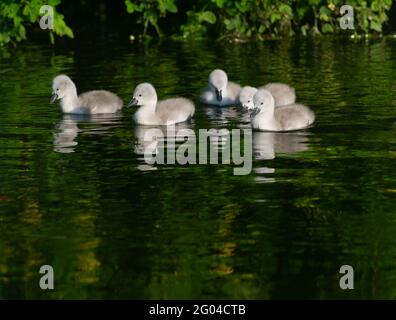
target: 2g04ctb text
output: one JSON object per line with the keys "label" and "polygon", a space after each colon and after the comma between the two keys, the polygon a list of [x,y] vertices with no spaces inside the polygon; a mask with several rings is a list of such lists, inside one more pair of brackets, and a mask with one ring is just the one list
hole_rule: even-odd
{"label": "2g04ctb text", "polygon": [[245,305],[194,305],[194,309],[193,314],[196,315],[221,315],[219,314],[226,315],[242,315],[246,314]]}

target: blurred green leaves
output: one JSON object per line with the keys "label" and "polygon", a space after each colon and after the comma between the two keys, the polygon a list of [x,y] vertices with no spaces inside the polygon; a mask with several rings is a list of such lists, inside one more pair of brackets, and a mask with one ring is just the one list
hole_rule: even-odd
{"label": "blurred green leaves", "polygon": [[165,18],[168,12],[171,13],[175,13],[178,11],[175,0],[125,0],[125,3],[128,13],[140,13],[138,16],[138,23],[143,24],[144,28],[143,35],[145,36],[147,35],[148,27],[151,25],[155,30],[158,36],[160,37],[163,35],[159,27],[158,22],[160,18]]}
{"label": "blurred green leaves", "polygon": [[[346,3],[342,0],[194,0],[118,0],[125,4],[124,10],[131,15],[130,22],[143,37],[153,37],[173,36],[185,38],[198,38],[209,37],[226,38],[231,40],[268,39],[297,34],[305,35],[338,34],[359,34],[382,33],[385,25],[389,20],[388,14],[393,0],[349,0],[347,4],[353,8],[354,16],[354,30],[341,30],[340,23],[342,18],[341,7]],[[10,43],[14,44],[27,38],[27,31],[39,29],[38,22],[41,17],[40,8],[44,5],[51,5],[54,9],[54,30],[47,30],[52,43],[55,35],[73,38],[73,31],[65,24],[65,17],[55,10],[62,0],[1,0],[0,5],[0,45]],[[95,7],[95,2],[91,1],[89,5]]]}
{"label": "blurred green leaves", "polygon": [[207,28],[207,24],[215,24],[216,20],[216,17],[213,12],[209,11],[204,11],[196,12],[191,10],[187,12],[188,21],[185,24],[181,26],[181,31],[184,37],[193,37],[198,38],[203,36],[207,33],[208,29]]}
{"label": "blurred green leaves", "polygon": [[25,0],[2,0],[0,3],[0,46],[11,43],[15,44],[16,43],[26,39],[26,27],[35,28],[39,29],[39,21],[42,16],[40,12],[40,8],[45,5],[53,6],[54,12],[53,30],[47,29],[51,42],[54,42],[54,34],[61,36],[65,36],[73,38],[73,32],[66,24],[64,20],[64,16],[56,11],[55,7],[60,4],[61,0],[33,0],[29,1]]}
{"label": "blurred green leaves", "polygon": [[[159,31],[159,20],[166,24],[167,13],[179,13],[175,19],[178,23],[178,31],[183,37],[199,38],[212,35],[234,39],[242,39],[255,38],[262,39],[294,35],[292,34],[313,35],[328,34],[346,32],[340,28],[339,22],[343,15],[339,12],[345,1],[337,0],[304,0],[300,1],[286,0],[235,0],[231,1],[221,0],[206,1],[202,0],[189,1],[173,0],[141,0],[135,1],[125,0],[128,12],[139,13],[139,22],[145,25],[144,36],[147,31],[147,25],[151,24]],[[371,1],[357,0],[352,0],[347,3],[354,9],[354,22],[355,30],[348,32],[357,33],[383,32],[383,26],[388,20],[388,12],[392,4],[392,0],[375,0]],[[177,7],[181,7],[186,11],[185,14],[178,12]],[[145,12],[150,12],[150,18],[145,17]]]}

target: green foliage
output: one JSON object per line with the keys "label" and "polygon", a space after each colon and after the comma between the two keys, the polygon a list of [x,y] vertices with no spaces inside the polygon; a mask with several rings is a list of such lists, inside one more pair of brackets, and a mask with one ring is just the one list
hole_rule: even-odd
{"label": "green foliage", "polygon": [[172,13],[176,13],[178,10],[176,5],[175,0],[125,0],[125,3],[128,13],[139,13],[139,17],[138,22],[144,24],[144,30],[143,35],[146,36],[149,25],[153,26],[158,36],[162,36],[162,33],[158,25],[158,19],[166,17],[167,12]]}
{"label": "green foliage", "polygon": [[56,11],[55,7],[62,1],[60,0],[18,0],[14,1],[10,0],[2,0],[0,3],[0,46],[9,43],[15,43],[26,39],[26,27],[35,25],[39,28],[39,21],[42,16],[39,9],[44,5],[51,5],[54,9],[54,29],[49,31],[51,42],[54,42],[54,34],[61,36],[65,35],[73,39],[73,31],[68,27],[64,21],[64,16]]}
{"label": "green foliage", "polygon": [[[335,34],[359,34],[382,33],[387,22],[392,0],[351,0],[347,2],[354,10],[354,30],[342,30],[339,25],[342,18],[340,8],[345,4],[345,0],[193,0],[119,0],[121,4],[125,3],[125,10],[132,15],[131,24],[141,26],[140,33],[145,37],[156,36],[161,37],[166,35],[187,38],[200,38],[209,36],[234,40],[259,39],[273,38],[297,34],[308,35]],[[14,44],[27,38],[26,31],[39,28],[40,8],[44,5],[51,5],[54,9],[54,30],[46,30],[53,44],[55,35],[73,38],[73,31],[65,24],[64,16],[55,9],[63,0],[0,0],[0,46],[9,43]],[[89,7],[97,5],[94,0],[85,0]],[[68,12],[69,16],[74,13]]]}
{"label": "green foliage", "polygon": [[291,24],[293,17],[293,12],[291,7],[287,1],[272,1],[266,0],[262,1],[244,0],[240,0],[225,4],[219,9],[225,18],[223,21],[224,26],[220,26],[226,36],[230,36],[234,38],[248,38],[254,36],[261,38],[265,35],[285,34],[289,35],[293,33],[291,26]]}
{"label": "green foliage", "polygon": [[[195,0],[197,1],[183,1],[183,8],[187,8],[184,18],[179,15],[178,20],[179,33],[184,37],[201,37],[209,35],[214,35],[236,39],[245,39],[254,37],[260,39],[297,34],[305,35],[310,34],[315,35],[344,32],[340,27],[341,16],[340,7],[346,3],[342,0],[304,0],[300,1],[288,0],[235,0],[231,1],[223,0]],[[383,26],[388,20],[388,12],[392,4],[392,0],[352,0],[347,3],[354,8],[354,31],[347,32],[359,33],[382,32]],[[139,22],[144,24],[144,35],[146,35],[148,24],[153,25],[158,34],[161,35],[159,24],[161,18],[161,22],[166,23],[167,13],[176,13],[178,6],[182,6],[182,0],[141,0],[137,1],[125,0],[128,12],[139,14]]]}
{"label": "green foliage", "polygon": [[[347,2],[354,10],[354,25],[356,33],[365,33],[376,32],[381,33],[383,25],[388,21],[388,17],[387,12],[389,11],[392,4],[392,0],[376,0],[370,1],[356,0],[352,0]],[[319,14],[314,17],[320,25],[322,33],[331,33],[340,31],[339,24],[341,17],[340,8],[346,2],[340,0],[320,1]]]}
{"label": "green foliage", "polygon": [[207,24],[215,24],[216,20],[216,17],[213,12],[209,11],[204,11],[196,12],[191,10],[187,12],[188,19],[187,23],[181,26],[181,31],[184,37],[190,37],[192,36],[196,38],[204,36],[208,32]]}

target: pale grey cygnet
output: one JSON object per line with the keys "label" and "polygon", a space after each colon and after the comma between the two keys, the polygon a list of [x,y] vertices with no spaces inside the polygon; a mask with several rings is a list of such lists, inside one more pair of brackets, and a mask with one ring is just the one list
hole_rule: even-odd
{"label": "pale grey cygnet", "polygon": [[169,125],[186,121],[192,118],[195,111],[195,107],[192,101],[188,99],[180,97],[167,99],[166,100],[158,101],[156,90],[150,83],[141,83],[134,89],[133,97],[128,106],[139,106],[139,108],[134,115],[134,119],[136,123],[144,125]]}
{"label": "pale grey cygnet", "polygon": [[268,83],[267,85],[257,88],[259,89],[249,86],[243,87],[239,95],[239,104],[244,108],[250,110],[254,109],[253,98],[254,94],[260,89],[266,89],[271,93],[274,98],[275,102],[275,107],[291,104],[295,103],[296,100],[295,89],[286,84],[282,83]]}
{"label": "pale grey cygnet", "polygon": [[239,95],[239,104],[244,108],[248,110],[253,110],[254,108],[253,97],[258,90],[259,89],[250,86],[246,86],[242,88]]}
{"label": "pale grey cygnet", "polygon": [[238,98],[241,88],[239,84],[229,81],[226,72],[220,69],[215,69],[210,73],[209,77],[208,86],[201,91],[200,98],[200,102],[211,105],[223,106],[237,104],[238,102]]}
{"label": "pale grey cygnet", "polygon": [[254,129],[265,131],[288,131],[304,129],[311,125],[315,119],[315,115],[307,106],[300,104],[291,104],[284,106],[275,107],[275,102],[273,97],[269,91],[264,89],[259,89],[253,98],[254,108],[255,108],[251,116],[251,124]]}
{"label": "pale grey cygnet", "polygon": [[64,114],[97,114],[114,113],[122,109],[123,103],[119,97],[110,91],[100,90],[89,91],[78,96],[77,93],[77,89],[73,81],[67,75],[58,75],[53,79],[52,86],[52,96],[50,102],[52,103],[59,99],[60,101],[61,108]]}

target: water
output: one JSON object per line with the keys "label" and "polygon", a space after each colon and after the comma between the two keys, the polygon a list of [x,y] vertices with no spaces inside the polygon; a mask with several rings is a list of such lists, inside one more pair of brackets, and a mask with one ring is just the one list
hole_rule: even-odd
{"label": "water", "polygon": [[[0,70],[0,298],[130,298],[134,299],[213,298],[269,299],[288,298],[396,298],[396,292],[396,120],[395,105],[396,41],[381,40],[368,43],[321,40],[317,41],[301,40],[255,44],[187,43],[170,42],[138,46],[118,42],[82,43],[69,48],[24,45],[9,54],[2,52]],[[234,176],[232,165],[150,165],[143,160],[141,136],[147,128],[132,124],[133,109],[125,109],[121,115],[91,118],[63,116],[58,105],[49,105],[51,79],[58,73],[66,73],[74,79],[80,92],[101,88],[116,92],[127,102],[132,96],[133,89],[138,82],[149,81],[155,85],[160,97],[179,95],[195,99],[197,112],[193,123],[183,125],[194,130],[248,128],[250,123],[237,107],[218,109],[198,105],[197,98],[200,88],[206,84],[208,74],[215,66],[226,69],[230,79],[245,84],[262,85],[270,81],[285,82],[295,86],[299,102],[309,105],[316,113],[316,124],[308,130],[289,134],[253,132],[253,170],[248,176]],[[54,266],[56,291],[42,291],[39,287],[39,267],[46,264]],[[345,264],[353,266],[355,273],[355,290],[339,289],[339,268]]]}

